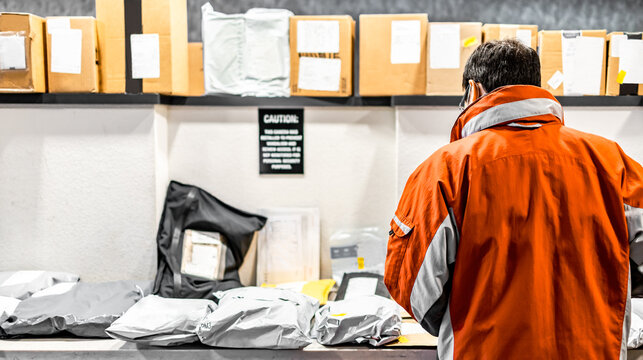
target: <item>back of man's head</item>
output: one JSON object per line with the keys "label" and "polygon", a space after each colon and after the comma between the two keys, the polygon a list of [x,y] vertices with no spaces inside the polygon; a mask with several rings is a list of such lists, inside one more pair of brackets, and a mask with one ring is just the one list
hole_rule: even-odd
{"label": "back of man's head", "polygon": [[514,39],[507,39],[485,43],[478,47],[469,58],[464,69],[462,84],[465,89],[470,79],[481,84],[486,92],[490,92],[499,87],[507,85],[529,85],[540,86],[541,82],[540,67],[540,63],[538,55],[535,50],[526,46]]}

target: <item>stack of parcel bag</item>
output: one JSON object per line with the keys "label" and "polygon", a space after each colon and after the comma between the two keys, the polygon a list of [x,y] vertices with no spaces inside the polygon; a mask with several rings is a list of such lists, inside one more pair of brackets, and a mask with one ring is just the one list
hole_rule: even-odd
{"label": "stack of parcel bag", "polygon": [[[377,296],[366,296],[328,303],[320,309],[316,298],[291,290],[276,288],[242,287],[238,272],[254,236],[265,224],[266,218],[239,210],[224,203],[200,188],[172,181],[168,188],[165,205],[157,236],[158,250],[158,271],[153,286],[150,282],[120,281],[101,283],[78,282],[78,275],[37,271],[0,273],[0,337],[38,336],[65,333],[81,337],[109,337],[153,346],[170,346],[198,342],[211,346],[235,348],[299,349],[315,341],[327,345],[346,343],[366,343],[377,346],[393,341],[400,335],[401,323],[398,305],[389,299]],[[205,260],[195,251],[205,251],[209,256]]]}

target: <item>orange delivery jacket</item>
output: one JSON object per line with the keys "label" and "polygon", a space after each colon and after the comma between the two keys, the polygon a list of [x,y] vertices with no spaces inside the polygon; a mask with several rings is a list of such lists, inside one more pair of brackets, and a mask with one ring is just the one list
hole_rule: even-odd
{"label": "orange delivery jacket", "polygon": [[499,88],[478,99],[464,110],[453,126],[450,143],[434,153],[410,175],[391,224],[384,279],[392,297],[430,333],[438,337],[438,359],[625,359],[630,313],[630,256],[635,267],[643,263],[643,168],[627,156],[615,142],[563,126],[563,108],[552,94],[537,86],[513,85]]}

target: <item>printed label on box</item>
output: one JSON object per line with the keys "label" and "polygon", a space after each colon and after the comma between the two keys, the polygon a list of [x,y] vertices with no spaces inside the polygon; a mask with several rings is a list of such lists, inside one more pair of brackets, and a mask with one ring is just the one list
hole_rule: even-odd
{"label": "printed label on box", "polygon": [[335,91],[339,91],[341,72],[341,59],[318,58],[306,57],[301,57],[299,65],[298,84],[298,88],[308,90]]}
{"label": "printed label on box", "polygon": [[517,29],[516,32],[516,39],[522,43],[524,45],[531,48],[532,31],[528,29]]}
{"label": "printed label on box", "polygon": [[639,40],[629,39],[631,40],[622,41],[620,45],[620,53],[619,70],[626,73],[623,79],[623,84],[639,84],[643,83],[643,40]]}
{"label": "printed label on box", "polygon": [[339,32],[340,26],[339,21],[329,20],[301,20],[297,22],[297,53],[339,53],[340,41],[340,36]]}
{"label": "printed label on box", "polygon": [[405,20],[401,21],[392,21],[391,26],[391,49],[390,58],[391,64],[415,64],[420,63],[421,57],[421,46],[420,42],[421,36],[421,24],[419,20]]}
{"label": "printed label on box", "polygon": [[581,36],[576,37],[566,36],[566,32],[562,32],[562,60],[564,80],[564,95],[599,95],[603,60],[604,38]]}
{"label": "printed label on box", "polygon": [[435,69],[458,69],[460,66],[460,49],[461,45],[460,38],[460,24],[440,24],[434,23],[430,25],[430,68]]}
{"label": "printed label on box", "polygon": [[160,76],[160,62],[159,39],[159,34],[133,34],[130,36],[131,47],[132,79],[159,78]]}
{"label": "printed label on box", "polygon": [[616,57],[616,58],[620,57],[620,50],[619,52],[621,42],[623,41],[627,41],[627,35],[622,34],[624,35],[612,35],[610,43],[610,53],[612,57]]}
{"label": "printed label on box", "polygon": [[81,73],[82,58],[82,30],[78,29],[57,29],[51,33],[51,72],[56,73],[79,74]]}
{"label": "printed label on box", "polygon": [[26,65],[25,36],[16,35],[0,35],[0,70],[26,70]]}
{"label": "printed label on box", "polygon": [[552,76],[547,82],[547,84],[553,88],[554,90],[558,88],[562,83],[564,79],[563,75],[560,71],[556,71]]}

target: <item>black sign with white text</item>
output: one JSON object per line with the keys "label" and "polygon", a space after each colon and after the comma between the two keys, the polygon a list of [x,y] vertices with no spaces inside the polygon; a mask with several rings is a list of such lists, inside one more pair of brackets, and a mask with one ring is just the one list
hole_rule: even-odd
{"label": "black sign with white text", "polygon": [[259,140],[260,174],[303,174],[304,149],[303,138],[303,131],[304,113],[303,109],[259,109]]}

